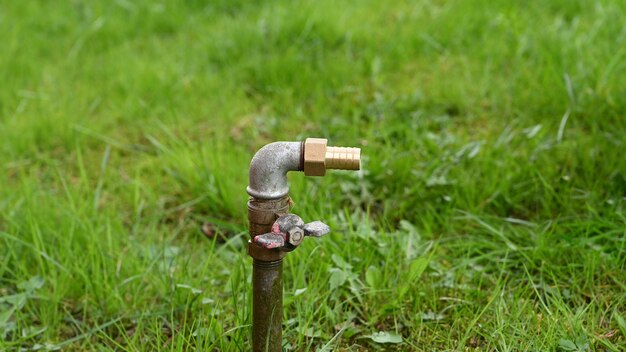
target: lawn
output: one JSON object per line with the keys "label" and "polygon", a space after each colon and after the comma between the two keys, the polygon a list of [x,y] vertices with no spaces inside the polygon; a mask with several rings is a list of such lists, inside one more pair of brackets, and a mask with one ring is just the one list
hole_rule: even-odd
{"label": "lawn", "polygon": [[[246,185],[249,160],[258,148],[272,141],[324,137],[333,145],[362,147],[362,172],[332,172],[322,179],[290,174],[293,211],[307,221],[323,219],[334,231],[323,239],[309,239],[285,260],[284,350],[292,351],[430,351],[434,350],[563,351],[622,351],[626,349],[626,2],[620,0],[322,1],[16,1],[0,2],[0,351],[200,350],[247,351],[250,342],[251,260],[247,255]],[[200,232],[203,223],[214,231]]]}

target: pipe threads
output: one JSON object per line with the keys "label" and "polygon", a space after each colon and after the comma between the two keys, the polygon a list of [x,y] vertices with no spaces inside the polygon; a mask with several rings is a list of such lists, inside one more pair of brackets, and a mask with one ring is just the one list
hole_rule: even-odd
{"label": "pipe threads", "polygon": [[273,261],[265,261],[261,260],[253,259],[253,267],[262,270],[275,270],[281,267],[282,263],[282,259],[277,260]]}

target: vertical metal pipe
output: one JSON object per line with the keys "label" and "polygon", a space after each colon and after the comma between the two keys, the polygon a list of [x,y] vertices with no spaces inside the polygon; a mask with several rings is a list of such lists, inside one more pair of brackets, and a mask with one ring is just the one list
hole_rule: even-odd
{"label": "vertical metal pipe", "polygon": [[278,216],[289,213],[291,201],[288,195],[289,189],[287,175],[288,171],[303,171],[308,176],[323,176],[327,169],[337,169],[356,170],[360,169],[360,148],[327,147],[327,139],[310,138],[303,142],[275,142],[262,147],[255,155],[250,163],[248,193],[251,197],[248,202],[248,211],[249,227],[251,239],[248,246],[248,253],[253,259],[253,306],[252,343],[254,352],[278,352],[282,350],[282,305],[283,301],[282,258],[288,253],[278,248],[266,248],[253,242],[255,236],[269,234]]}
{"label": "vertical metal pipe", "polygon": [[253,313],[252,332],[253,352],[278,352],[282,351],[282,332],[283,298],[282,259],[275,261],[264,261],[253,259]]}
{"label": "vertical metal pipe", "polygon": [[[282,258],[285,253],[275,250],[270,250],[251,244],[248,250],[253,259],[252,283],[253,287],[252,298],[252,352],[282,352],[283,287],[282,268]],[[289,213],[290,198],[287,196],[278,199],[264,200],[251,197],[248,203],[248,212],[249,226],[251,238],[255,236],[270,232],[272,225],[276,219],[278,214],[284,214]]]}

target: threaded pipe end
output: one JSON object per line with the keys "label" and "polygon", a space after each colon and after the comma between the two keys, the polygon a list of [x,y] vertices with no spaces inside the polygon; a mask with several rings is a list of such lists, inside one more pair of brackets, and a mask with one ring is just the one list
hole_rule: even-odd
{"label": "threaded pipe end", "polygon": [[265,261],[254,259],[253,260],[253,267],[263,270],[275,270],[281,267],[282,263],[282,259],[281,259],[274,261]]}

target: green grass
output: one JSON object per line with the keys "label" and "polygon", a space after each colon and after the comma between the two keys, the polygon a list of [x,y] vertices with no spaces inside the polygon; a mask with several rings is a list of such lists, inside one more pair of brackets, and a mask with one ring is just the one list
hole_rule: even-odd
{"label": "green grass", "polygon": [[[286,258],[284,348],[299,351],[434,350],[501,350],[622,351],[626,344],[626,1],[365,1],[235,2],[231,1],[0,1],[0,338],[0,350],[38,349],[87,350],[248,350],[250,327],[250,260],[245,253],[247,165],[257,148],[271,141],[326,137],[335,145],[361,146],[365,157],[361,173],[336,172],[317,179],[291,174],[293,211],[307,220],[324,219],[335,231],[321,241],[310,240]],[[401,344],[380,344],[371,337],[380,330],[403,337]],[[204,221],[216,224],[220,236],[210,241],[197,230]]]}

